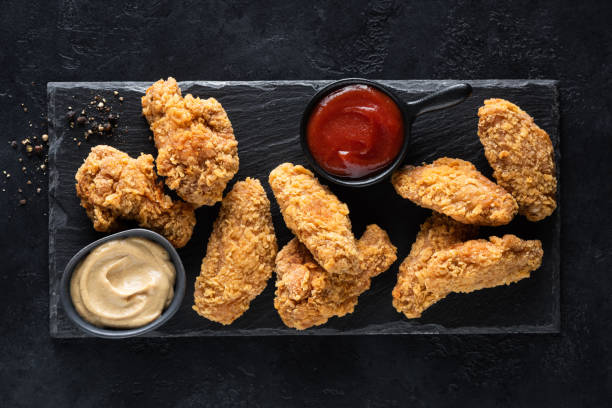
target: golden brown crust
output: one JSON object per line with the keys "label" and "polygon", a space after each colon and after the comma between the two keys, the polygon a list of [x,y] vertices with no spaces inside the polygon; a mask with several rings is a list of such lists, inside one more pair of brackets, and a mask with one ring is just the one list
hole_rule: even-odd
{"label": "golden brown crust", "polygon": [[361,273],[357,274],[336,274],[330,273],[317,264],[308,249],[295,238],[288,243],[277,255],[276,264],[277,281],[274,305],[285,325],[301,330],[327,322],[333,316],[343,316],[353,311],[358,301],[358,297],[370,287],[371,278],[387,270],[396,259],[396,247],[392,245],[386,232],[376,225],[369,225],[358,243]]}
{"label": "golden brown crust", "polygon": [[153,156],[143,154],[135,160],[127,154],[108,145],[99,145],[94,147],[76,173],[76,191],[89,217],[93,222],[95,230],[104,232],[118,229],[120,218],[137,221],[140,226],[151,229],[163,235],[177,248],[184,246],[190,239],[196,221],[193,207],[189,204],[179,201],[173,202],[171,198],[163,193],[163,189],[153,168]]}
{"label": "golden brown crust", "polygon": [[448,218],[435,214],[423,224],[409,255],[400,266],[398,281],[392,293],[394,307],[408,318],[419,318],[423,311],[452,292],[461,292],[466,293],[481,289],[507,284],[529,277],[531,271],[536,270],[541,264],[543,253],[540,240],[524,241],[513,235],[506,235],[502,238],[490,236],[489,241],[480,239],[465,241],[475,235],[476,231],[473,227],[460,224]]}
{"label": "golden brown crust", "polygon": [[494,176],[498,183],[514,196],[519,206],[519,213],[531,221],[538,221],[550,215],[556,208],[555,200],[557,184],[554,161],[554,151],[549,135],[535,124],[533,118],[517,106],[503,99],[487,99],[479,110],[478,135],[484,147],[486,157],[494,171]]}
{"label": "golden brown crust", "polygon": [[202,100],[189,94],[183,98],[175,79],[170,76],[167,81],[160,80],[149,87],[142,99],[143,114],[147,119],[153,132],[158,153],[156,160],[158,174],[166,177],[165,181],[169,188],[175,190],[180,197],[198,207],[204,205],[213,205],[222,199],[223,190],[238,170],[239,162],[237,151],[237,142],[234,137],[232,125],[225,111],[219,102],[213,98]]}
{"label": "golden brown crust", "polygon": [[249,307],[251,301],[263,291],[272,273],[277,252],[277,244],[270,209],[270,203],[259,181],[248,177],[245,181],[237,182],[223,200],[219,214],[213,226],[213,230],[209,239],[205,258],[203,259],[200,276],[196,278],[193,309],[200,315],[206,318],[226,325],[231,323],[243,314]]}
{"label": "golden brown crust", "polygon": [[512,220],[518,209],[517,203],[511,195],[502,188],[485,177],[478,171],[472,163],[463,160],[444,157],[436,160],[432,164],[419,166],[406,166],[394,173],[392,177],[392,183],[398,194],[405,198],[409,199],[419,205],[449,216],[461,223],[491,226],[497,226],[507,224]]}
{"label": "golden brown crust", "polygon": [[357,245],[351,229],[348,207],[343,203],[325,186],[321,185],[311,172],[300,165],[296,166],[290,163],[284,163],[275,168],[270,174],[269,182],[278,203],[286,225],[307,248],[313,254],[314,258],[323,268],[332,273],[355,273],[359,270]]}
{"label": "golden brown crust", "polygon": [[[357,242],[357,246],[359,254],[359,261],[360,269],[370,278],[377,276],[388,269],[394,263],[397,258],[397,249],[392,243],[387,233],[375,223],[367,226],[365,231]],[[369,287],[369,279],[368,281],[368,289]]]}

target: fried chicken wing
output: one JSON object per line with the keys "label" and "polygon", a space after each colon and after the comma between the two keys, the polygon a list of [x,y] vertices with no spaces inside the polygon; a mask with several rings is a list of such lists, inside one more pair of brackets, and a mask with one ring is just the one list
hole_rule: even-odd
{"label": "fried chicken wing", "polygon": [[472,163],[463,160],[444,157],[436,160],[432,164],[419,166],[406,166],[394,173],[392,177],[392,183],[398,194],[403,197],[409,199],[418,205],[445,214],[462,223],[492,226],[497,226],[509,223],[517,212],[518,206],[513,197],[501,187],[488,179],[479,172]]}
{"label": "fried chicken wing", "polygon": [[329,272],[339,274],[343,273],[354,274],[358,273],[359,267],[357,244],[351,229],[351,223],[348,216],[349,212],[347,205],[343,203],[325,186],[321,185],[310,171],[299,165],[284,163],[275,168],[270,174],[269,182],[278,203],[286,225],[306,247],[312,254],[319,265]]}
{"label": "fried chicken wing", "polygon": [[392,245],[386,232],[376,225],[369,225],[358,243],[360,259],[360,274],[334,274],[327,271],[318,264],[306,247],[295,237],[278,253],[276,260],[277,283],[274,305],[285,325],[301,330],[327,322],[333,316],[343,316],[353,311],[358,302],[358,297],[370,287],[371,278],[387,270],[396,259],[396,247]]}
{"label": "fried chicken wing", "polygon": [[184,246],[190,240],[196,221],[192,205],[179,201],[173,202],[171,198],[164,194],[161,182],[157,182],[157,176],[153,168],[153,156],[143,154],[135,160],[127,154],[108,145],[99,145],[94,147],[76,173],[76,192],[89,217],[93,221],[94,229],[103,232],[115,230],[119,227],[119,219],[136,220],[143,228],[149,228],[163,235],[177,248]]}
{"label": "fried chicken wing", "polygon": [[277,244],[270,209],[270,203],[259,181],[248,177],[245,181],[237,182],[223,200],[219,214],[213,226],[213,230],[209,239],[205,258],[203,259],[200,276],[196,280],[194,298],[195,304],[193,308],[198,314],[206,318],[226,325],[230,324],[244,313],[249,307],[251,301],[263,291],[272,273],[277,252]]}
{"label": "fried chicken wing", "polygon": [[238,170],[239,164],[237,145],[230,120],[220,103],[213,98],[202,100],[189,94],[183,97],[175,79],[170,77],[166,81],[160,80],[149,87],[142,99],[143,114],[149,122],[158,152],[156,160],[158,174],[166,177],[165,182],[170,189],[175,190],[180,197],[197,207],[204,205],[213,205],[222,199],[223,190]]}
{"label": "fried chicken wing", "polygon": [[494,176],[498,183],[514,196],[519,205],[519,213],[531,221],[539,221],[550,215],[557,208],[555,199],[557,184],[555,169],[553,148],[549,135],[536,125],[532,117],[515,105],[503,99],[487,99],[479,110],[478,134],[485,150],[485,155],[494,171]]}
{"label": "fried chicken wing", "polygon": [[482,239],[463,241],[474,236],[476,232],[474,227],[463,225],[440,215],[435,215],[423,224],[409,255],[400,266],[398,281],[392,293],[394,307],[408,318],[419,318],[423,311],[452,292],[466,293],[486,288],[512,283],[528,277],[530,273],[540,267],[543,255],[541,244],[539,240],[525,241],[513,235],[506,235],[502,238],[490,237],[488,241]]}

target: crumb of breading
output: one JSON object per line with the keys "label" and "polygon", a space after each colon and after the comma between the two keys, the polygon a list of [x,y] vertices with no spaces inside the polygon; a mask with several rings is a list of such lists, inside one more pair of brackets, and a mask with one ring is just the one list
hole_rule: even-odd
{"label": "crumb of breading", "polygon": [[221,104],[213,98],[202,100],[189,94],[183,97],[175,79],[170,77],[166,81],[160,80],[149,87],[142,99],[143,114],[149,122],[158,152],[156,162],[158,173],[166,178],[166,184],[182,198],[197,207],[204,205],[213,205],[222,199],[223,190],[238,170],[239,164],[237,145],[230,120]]}
{"label": "crumb of breading", "polygon": [[153,166],[153,156],[143,154],[136,159],[132,158],[127,154],[108,145],[98,145],[93,148],[76,174],[76,191],[81,200],[81,206],[84,207],[96,230],[104,232],[117,229],[121,218],[136,221],[144,228],[149,228],[163,235],[177,248],[184,246],[190,239],[196,222],[192,205],[179,201],[172,202],[172,198],[164,194],[162,183],[158,181]]}
{"label": "crumb of breading", "polygon": [[554,154],[552,143],[548,134],[536,125],[533,118],[514,104],[502,99],[487,99],[478,111],[479,120],[478,127],[478,134],[485,150],[485,155],[494,171],[493,175],[499,184],[514,196],[519,206],[519,214],[524,215],[529,221],[538,221],[550,215],[556,208],[556,193],[557,183],[555,171]]}
{"label": "crumb of breading", "polygon": [[398,194],[405,198],[409,199],[419,205],[449,216],[461,223],[491,226],[497,226],[507,224],[513,219],[518,209],[517,203],[509,193],[480,173],[472,163],[463,160],[444,157],[436,160],[432,164],[419,166],[406,166],[394,173],[392,177],[392,183]]}
{"label": "crumb of breading", "polygon": [[195,304],[193,308],[198,314],[206,318],[226,325],[230,324],[248,310],[251,301],[263,291],[272,273],[277,252],[277,244],[270,209],[270,203],[259,180],[248,178],[243,181],[237,182],[223,200],[219,214],[213,226],[213,230],[209,239],[205,258],[202,263],[200,276],[196,280],[194,298]]}

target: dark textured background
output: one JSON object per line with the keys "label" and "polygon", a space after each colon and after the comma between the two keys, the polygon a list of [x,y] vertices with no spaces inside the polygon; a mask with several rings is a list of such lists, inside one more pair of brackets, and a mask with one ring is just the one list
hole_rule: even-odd
{"label": "dark textured background", "polygon": [[[187,1],[175,5],[159,1],[127,1],[115,4],[69,1],[0,1],[0,162],[11,178],[0,173],[1,236],[2,258],[0,324],[0,395],[3,406],[138,406],[142,404],[178,406],[465,406],[605,406],[612,392],[610,327],[612,311],[610,272],[612,265],[609,242],[612,238],[610,173],[612,85],[609,66],[612,62],[612,7],[604,2],[569,1],[461,2],[319,2],[240,3]],[[47,216],[46,175],[30,169],[37,159],[27,160],[27,176],[21,172],[16,153],[6,142],[41,133],[39,115],[45,111],[45,85],[47,81],[154,80],[170,74],[184,80],[330,79],[356,75],[374,78],[463,78],[552,78],[560,80],[563,187],[561,334],[476,336],[308,338],[149,339],[112,342],[99,340],[51,341],[48,331]],[[32,190],[39,184],[44,190],[39,197]],[[21,194],[31,201],[19,208]],[[24,184],[28,176],[35,186]]]}

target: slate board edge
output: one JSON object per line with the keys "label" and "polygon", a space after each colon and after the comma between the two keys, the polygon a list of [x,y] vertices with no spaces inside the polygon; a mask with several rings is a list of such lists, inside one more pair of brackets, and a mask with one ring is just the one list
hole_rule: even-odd
{"label": "slate board edge", "polygon": [[[437,336],[456,335],[473,335],[552,334],[559,334],[558,326],[552,325],[543,325],[541,326],[522,326],[494,327],[474,327],[448,328],[440,327],[439,329],[427,327],[417,331],[406,332],[388,331],[346,331],[326,330],[319,328],[315,331],[297,331],[293,330],[281,331],[274,329],[235,330],[221,331],[200,331],[197,335],[189,334],[172,334],[156,332],[150,332],[139,338],[192,338],[215,337],[256,337],[281,336],[286,337],[311,336],[414,336],[433,335]],[[85,333],[80,333],[79,335],[59,333],[52,333],[51,337],[64,340],[75,339],[96,338]]]}
{"label": "slate board edge", "polygon": [[[406,332],[396,332],[391,329],[372,332],[370,328],[347,332],[320,328],[316,331],[280,331],[273,329],[202,331],[197,334],[173,334],[153,332],[142,337],[167,337],[180,338],[185,337],[250,336],[264,336],[273,335],[291,336],[314,335],[405,335],[484,334],[543,334],[560,332],[560,262],[553,267],[553,279],[559,283],[552,288],[555,300],[553,314],[553,323],[549,325],[493,327],[472,327],[448,328],[434,325],[422,326],[417,330]],[[466,82],[478,87],[518,88],[531,85],[550,86],[554,88],[555,97],[554,110],[557,138],[559,144],[557,162],[561,162],[560,118],[558,84],[559,80],[543,79],[536,80],[526,79],[446,80],[377,80],[389,86],[409,83],[422,86],[414,90],[423,92],[432,91],[460,82]],[[271,86],[286,85],[311,86],[315,89],[329,84],[332,80],[283,80],[279,81],[180,81],[179,84],[186,87],[197,84],[218,88],[238,85],[264,89]],[[60,302],[56,287],[52,273],[55,269],[54,238],[50,227],[49,242],[49,272],[50,276],[49,301],[50,335],[54,338],[63,339],[92,337],[84,333],[77,335],[59,333],[56,316]],[[108,82],[47,82],[47,101],[54,97],[56,89],[78,87],[106,89],[115,85],[124,89],[128,88],[143,93],[151,83],[147,81]],[[54,196],[56,183],[52,182],[57,176],[55,166],[49,165],[49,226],[52,212],[57,211],[57,205],[51,206],[52,200],[56,204]],[[50,144],[49,149],[49,162],[53,163],[59,143],[56,139],[55,127],[60,124],[52,122],[49,127]],[[560,250],[561,217],[560,200],[561,194],[559,185],[557,193],[558,205],[555,215],[559,220],[555,227],[558,237],[553,248],[559,252],[559,260],[563,259]],[[55,109],[55,104],[48,104],[48,117],[56,119],[55,111],[51,111],[50,105]],[[556,166],[557,177],[560,181],[560,166]]]}
{"label": "slate board edge", "polygon": [[553,293],[555,300],[553,307],[557,308],[553,312],[554,319],[552,327],[554,327],[556,333],[561,333],[561,322],[560,299],[561,283],[560,270],[563,263],[563,254],[561,250],[562,217],[561,200],[561,175],[562,147],[560,123],[560,105],[558,81],[554,81],[553,87],[555,92],[554,99],[555,103],[554,110],[556,127],[555,128],[557,135],[556,139],[558,144],[557,149],[553,145],[553,150],[559,156],[555,158],[555,162],[560,164],[556,166],[557,188],[556,196],[557,206],[554,216],[559,220],[555,224],[556,234],[558,237],[553,247],[558,253],[559,262],[554,264],[553,275],[553,280],[559,284],[553,286]]}
{"label": "slate board edge", "polygon": [[[514,88],[531,85],[553,86],[557,88],[558,80],[548,79],[496,79],[474,80],[445,79],[437,80],[413,80],[407,79],[385,80],[373,80],[390,85],[409,82],[413,85],[418,85],[422,86],[413,90],[417,91],[431,91],[445,86],[463,82],[479,87],[489,87]],[[289,80],[267,81],[213,81],[199,80],[197,81],[177,81],[181,88],[190,86],[196,84],[204,84],[211,87],[218,88],[222,88],[226,86],[246,86],[264,89],[271,86],[286,85],[296,85],[320,87],[335,81],[329,80]],[[104,89],[120,84],[121,88],[127,88],[144,93],[145,91],[152,83],[151,81],[133,81],[119,82],[105,81],[80,82],[47,82],[47,91],[49,96],[55,88],[70,88],[79,86],[96,89]]]}
{"label": "slate board edge", "polygon": [[[52,143],[56,138],[56,123],[50,122],[48,127],[49,141],[49,150],[48,154],[49,164],[48,205],[48,214],[49,233],[48,250],[49,272],[49,329],[52,337],[56,337],[59,335],[57,321],[57,309],[60,303],[57,291],[57,285],[54,284],[54,277],[53,272],[56,268],[55,255],[55,235],[53,232],[51,221],[54,217],[54,214],[57,209],[57,205],[51,205],[52,202],[57,204],[55,200],[55,191],[57,183],[55,181],[59,177],[58,172],[55,166],[50,164],[55,163],[55,156],[58,144]],[[56,88],[48,83],[47,90],[47,102],[48,112],[47,117],[55,119],[55,109],[56,105],[48,102],[54,97]]]}

